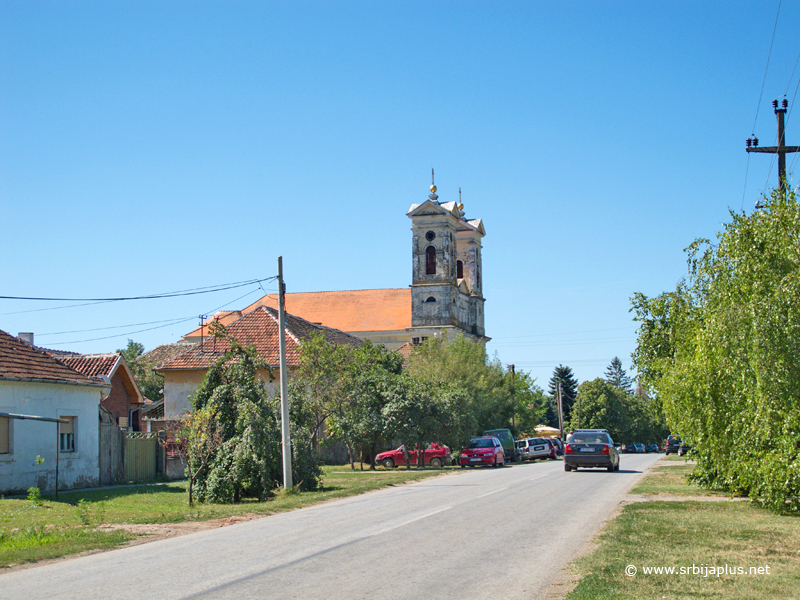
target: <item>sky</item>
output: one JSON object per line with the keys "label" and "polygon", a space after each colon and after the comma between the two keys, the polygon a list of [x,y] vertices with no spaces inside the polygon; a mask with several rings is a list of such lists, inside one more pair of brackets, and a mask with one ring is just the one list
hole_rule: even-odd
{"label": "sky", "polygon": [[[673,289],[686,273],[685,248],[696,238],[714,238],[735,211],[750,213],[758,199],[778,183],[772,155],[745,153],[745,140],[755,134],[763,146],[776,144],[775,99],[788,98],[787,144],[800,145],[800,130],[792,117],[800,80],[800,3],[774,0],[699,2],[610,1],[152,2],[5,1],[0,8],[0,296],[96,299],[144,296],[275,277],[281,255],[288,292],[408,287],[411,281],[410,205],[426,200],[433,167],[440,202],[457,200],[460,187],[467,217],[484,220],[483,261],[487,349],[492,357],[530,373],[545,390],[556,365],[570,366],[579,382],[602,376],[614,356],[629,370],[637,339],[630,298],[636,291],[651,296]],[[133,338],[147,349],[175,341],[198,325],[198,316],[246,306],[276,286],[273,280],[215,292],[149,300],[102,302],[0,299],[0,329],[10,333],[33,332],[38,346],[89,353],[116,351]],[[790,185],[799,159],[787,156]]]}

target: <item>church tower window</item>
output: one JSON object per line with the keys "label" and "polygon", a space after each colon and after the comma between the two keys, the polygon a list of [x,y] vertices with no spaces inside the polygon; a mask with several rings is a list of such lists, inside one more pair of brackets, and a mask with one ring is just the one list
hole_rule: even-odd
{"label": "church tower window", "polygon": [[457,262],[457,278],[459,279],[463,279],[463,263],[460,259]]}
{"label": "church tower window", "polygon": [[436,302],[436,298],[432,296],[431,296],[427,298],[425,302],[428,303],[434,303]]}
{"label": "church tower window", "polygon": [[436,275],[436,250],[434,246],[428,246],[426,250],[426,275]]}

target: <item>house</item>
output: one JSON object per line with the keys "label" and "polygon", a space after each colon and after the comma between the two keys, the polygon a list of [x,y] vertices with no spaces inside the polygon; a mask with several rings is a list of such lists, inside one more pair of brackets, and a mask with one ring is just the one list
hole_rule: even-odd
{"label": "house", "polygon": [[111,392],[111,385],[99,377],[87,376],[66,365],[58,359],[10,334],[0,330],[0,494],[22,493],[30,487],[37,487],[46,492],[55,490],[58,471],[58,490],[97,485],[99,480],[99,412],[101,400]]}
{"label": "house", "polygon": [[[397,351],[406,343],[417,344],[432,336],[452,339],[459,335],[484,345],[490,338],[485,334],[481,242],[485,234],[483,220],[465,218],[464,205],[459,201],[439,202],[436,185],[431,185],[430,194],[424,202],[412,205],[405,215],[412,220],[412,269],[411,286],[402,288],[292,293],[285,294],[285,310],[308,321],[339,330]],[[208,336],[208,326],[215,320],[226,326],[261,307],[278,308],[278,295],[266,295],[244,309],[220,312],[183,337],[184,342],[199,342]]]}
{"label": "house", "polygon": [[91,354],[87,355],[77,354],[62,355],[57,357],[62,363],[89,377],[101,379],[111,386],[110,394],[102,399],[101,405],[112,414],[118,427],[135,431],[141,431],[141,417],[140,410],[144,403],[144,399],[122,353],[109,353],[105,354]]}
{"label": "house", "polygon": [[[166,419],[178,416],[190,410],[189,396],[196,390],[211,365],[228,351],[230,347],[226,340],[213,337],[204,337],[203,341],[156,367],[155,371],[164,377],[164,415]],[[272,307],[261,306],[231,323],[227,328],[228,334],[245,347],[254,345],[259,356],[272,368],[274,379],[271,383],[266,369],[259,373],[270,393],[274,394],[279,388],[279,328],[278,311]],[[348,333],[313,323],[286,313],[285,318],[286,362],[290,371],[299,367],[301,344],[316,334],[321,335],[330,344],[360,346],[364,341]]]}

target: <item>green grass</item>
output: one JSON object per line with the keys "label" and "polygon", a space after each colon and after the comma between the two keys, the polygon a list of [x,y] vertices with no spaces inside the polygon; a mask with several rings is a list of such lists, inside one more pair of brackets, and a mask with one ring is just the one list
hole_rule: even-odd
{"label": "green grass", "polygon": [[19,563],[57,557],[97,548],[111,548],[125,543],[136,536],[124,531],[96,531],[99,524],[149,524],[200,521],[252,514],[267,515],[291,510],[333,499],[345,497],[442,474],[452,469],[405,469],[352,471],[349,466],[324,466],[323,471],[323,488],[313,492],[278,493],[274,498],[262,502],[249,498],[239,504],[197,504],[191,509],[188,504],[187,482],[156,483],[140,486],[122,486],[76,493],[60,492],[58,500],[53,496],[44,496],[40,506],[36,506],[26,499],[0,499],[0,568]]}
{"label": "green grass", "polygon": [[[581,577],[577,587],[567,596],[568,600],[627,599],[653,598],[660,599],[734,599],[796,598],[800,587],[800,517],[779,515],[753,506],[748,502],[712,501],[706,497],[712,493],[684,482],[690,466],[661,466],[651,472],[633,489],[631,493],[651,494],[660,493],[684,496],[697,496],[697,501],[652,501],[635,503],[625,506],[618,517],[608,524],[598,537],[599,549],[572,564]],[[769,567],[769,574],[717,575],[707,567],[724,567],[732,568]],[[646,574],[644,567],[675,567],[675,574]],[[630,565],[637,568],[635,576],[626,575],[625,569]]]}
{"label": "green grass", "polygon": [[632,489],[630,493],[650,495],[661,494],[699,496],[727,496],[723,493],[705,489],[693,484],[687,483],[687,477],[693,469],[693,465],[675,464],[668,466],[656,466]]}

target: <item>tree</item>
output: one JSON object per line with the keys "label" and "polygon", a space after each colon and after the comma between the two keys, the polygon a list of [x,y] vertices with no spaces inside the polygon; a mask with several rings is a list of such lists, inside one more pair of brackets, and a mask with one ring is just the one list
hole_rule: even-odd
{"label": "tree", "polygon": [[605,381],[616,388],[621,389],[629,393],[632,393],[632,379],[626,374],[621,361],[618,357],[614,357],[605,372]]}
{"label": "tree", "polygon": [[163,378],[152,370],[157,366],[153,361],[147,359],[143,356],[144,352],[144,347],[141,343],[135,342],[131,339],[128,340],[126,348],[117,350],[117,352],[122,354],[143,396],[153,401],[158,401],[163,399]]}
{"label": "tree", "polygon": [[515,428],[520,432],[532,434],[536,426],[541,425],[550,404],[549,400],[542,389],[536,384],[536,380],[529,373],[523,372],[507,373],[507,378],[512,390],[511,394],[514,404],[514,416]]}
{"label": "tree", "polygon": [[731,212],[731,220],[717,236],[716,245],[700,238],[687,248],[689,272],[675,290],[650,298],[638,292],[631,300],[639,326],[634,362],[643,384],[661,403],[672,431],[691,444],[698,460],[692,477],[702,484],[742,494],[777,510],[800,511],[800,338],[800,208],[796,190],[775,190],[762,202],[763,208],[750,215]]}
{"label": "tree", "polygon": [[571,367],[560,365],[555,368],[549,383],[549,393],[556,403],[554,407],[556,422],[554,426],[558,427],[558,416],[557,393],[559,383],[561,386],[562,408],[563,424],[569,423],[571,416],[571,411],[577,394],[578,382],[573,373]]}
{"label": "tree", "polygon": [[433,383],[456,385],[464,391],[464,401],[470,405],[459,413],[475,422],[470,431],[476,432],[503,427],[510,427],[515,410],[510,374],[506,372],[498,358],[489,360],[484,346],[459,336],[449,342],[439,338],[429,338],[408,357],[408,373],[416,379]]}
{"label": "tree", "polygon": [[621,442],[630,442],[634,441],[631,437],[631,425],[627,402],[629,395],[623,390],[599,378],[581,383],[577,391],[577,402],[573,409],[568,429],[607,429],[613,440]]}

